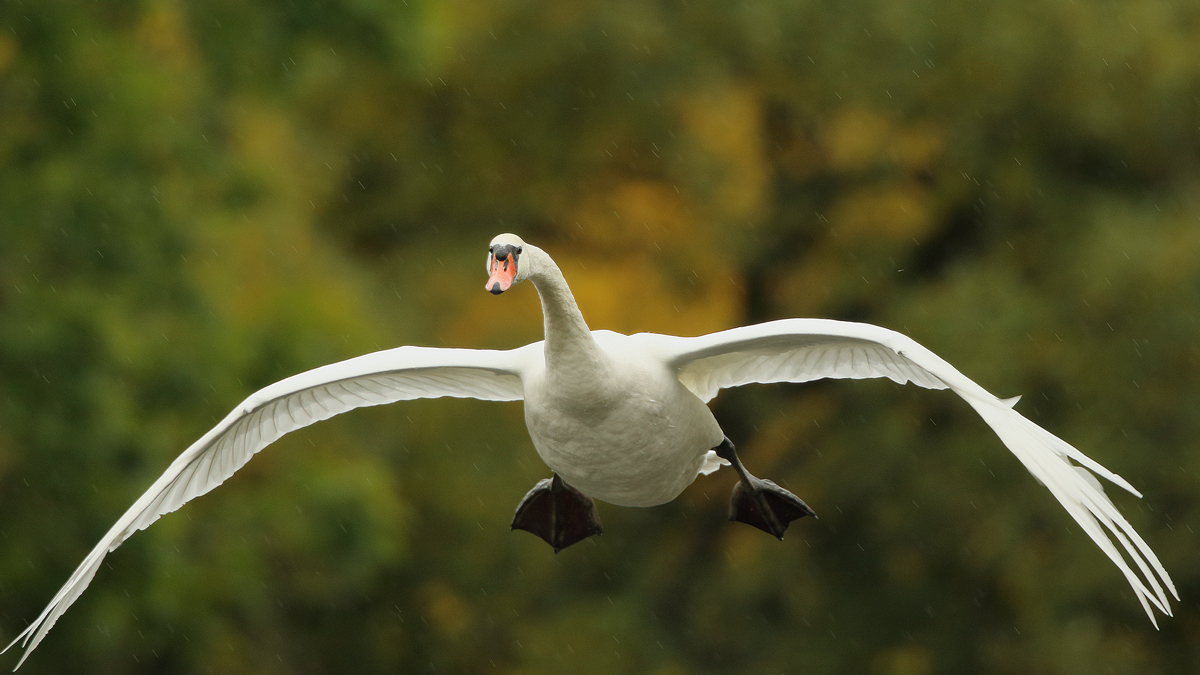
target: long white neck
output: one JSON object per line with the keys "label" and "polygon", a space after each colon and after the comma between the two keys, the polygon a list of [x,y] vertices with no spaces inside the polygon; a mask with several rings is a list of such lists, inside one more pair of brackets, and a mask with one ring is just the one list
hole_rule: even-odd
{"label": "long white neck", "polygon": [[527,277],[533,284],[539,295],[544,318],[545,354],[547,370],[552,373],[560,373],[578,368],[597,368],[602,360],[601,351],[596,344],[561,271],[554,261],[540,248],[526,244],[519,264],[527,266]]}

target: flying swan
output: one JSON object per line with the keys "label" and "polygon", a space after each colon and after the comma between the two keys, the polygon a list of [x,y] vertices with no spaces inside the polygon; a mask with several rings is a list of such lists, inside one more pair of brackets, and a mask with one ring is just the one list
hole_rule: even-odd
{"label": "flying swan", "polygon": [[722,389],[751,383],[803,382],[825,378],[887,378],[932,389],[950,389],[969,403],[1040,483],[1044,484],[1123,574],[1155,626],[1154,609],[1170,616],[1168,592],[1178,600],[1178,593],[1158,558],[1107,497],[1094,473],[1140,497],[1130,484],[1012,409],[1017,399],[998,399],[936,355],[904,335],[874,325],[818,319],[780,320],[694,337],[589,330],[559,268],[544,251],[509,233],[494,238],[487,254],[487,290],[497,295],[528,278],[540,295],[546,340],[508,351],[403,346],[320,367],[282,380],[253,394],[181,454],[101,539],[37,618],[6,649],[20,641],[26,649],[17,668],[88,585],[106,556],[135,532],[221,484],[256,453],[286,433],[355,408],[420,398],[455,397],[502,401],[523,400],[527,427],[537,452],[554,474],[536,485],[519,504],[512,526],[541,536],[557,551],[602,530],[592,497],[621,506],[649,507],[671,501],[699,476],[731,464],[740,477],[730,501],[729,520],[748,523],[780,538],[791,521],[814,513],[803,501],[777,485],[749,474],[706,404]]}

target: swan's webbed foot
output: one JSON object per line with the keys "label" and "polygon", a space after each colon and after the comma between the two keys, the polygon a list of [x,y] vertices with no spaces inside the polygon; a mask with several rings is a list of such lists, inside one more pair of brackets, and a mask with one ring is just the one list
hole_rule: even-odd
{"label": "swan's webbed foot", "polygon": [[565,482],[555,473],[553,479],[542,479],[519,503],[511,525],[512,529],[521,529],[537,535],[553,547],[555,553],[590,536],[603,533],[601,523],[594,501]]}
{"label": "swan's webbed foot", "polygon": [[766,532],[781,540],[790,522],[805,516],[817,517],[815,512],[798,497],[769,480],[759,479],[750,474],[741,463],[731,442],[726,437],[720,445],[713,449],[718,456],[730,462],[741,478],[732,493],[729,510],[729,521],[746,523]]}

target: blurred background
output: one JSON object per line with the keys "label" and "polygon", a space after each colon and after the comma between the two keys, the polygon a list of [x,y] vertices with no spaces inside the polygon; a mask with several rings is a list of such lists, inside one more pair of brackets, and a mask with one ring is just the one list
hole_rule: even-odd
{"label": "blurred background", "polygon": [[1200,671],[1200,455],[1200,345],[1200,3],[1156,0],[942,3],[917,0],[598,2],[374,0],[0,2],[0,638],[6,643],[36,616],[99,537],[182,450],[255,389],[333,360],[405,344],[509,348],[542,338],[538,302],[530,286],[496,299],[482,290],[487,242],[509,230],[556,256],[592,328],[692,335],[775,318],[809,316],[873,322],[910,334],[1000,397],[1024,394],[1018,410],[1134,483],[1146,497],[1108,491],[1172,573],[1183,599],[1155,631],[1119,573],[964,403],[951,394],[874,381],[759,386],[721,393],[713,409],[753,472],[789,486],[821,515],[793,525],[784,543],[724,518],[733,472],[702,478],[672,504],[644,510],[599,505],[606,533],[556,555],[533,535],[508,531],[513,508],[535,481],[549,475],[525,434],[521,405],[442,399],[360,410],[287,436],[222,485],[122,546],[22,669],[23,673],[998,673],[1194,673]]}

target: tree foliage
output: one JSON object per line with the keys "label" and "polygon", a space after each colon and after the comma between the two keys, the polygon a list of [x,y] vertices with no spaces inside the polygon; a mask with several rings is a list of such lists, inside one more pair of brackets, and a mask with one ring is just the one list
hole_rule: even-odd
{"label": "tree foliage", "polygon": [[1025,395],[1018,409],[1130,480],[1146,497],[1112,496],[1163,559],[1184,600],[1154,631],[1116,571],[970,410],[949,394],[873,382],[754,387],[722,394],[714,410],[752,469],[800,494],[822,518],[795,524],[782,544],[723,518],[733,474],[703,478],[672,504],[646,510],[600,506],[607,533],[555,556],[541,542],[506,527],[518,499],[547,472],[525,435],[520,405],[439,399],[358,411],[287,436],[216,491],[138,534],[119,550],[22,671],[34,673],[580,672],[715,673],[1193,673],[1200,667],[1200,587],[1193,522],[1198,493],[1200,229],[1200,5],[1151,1],[961,3],[903,2],[510,2],[322,0],[80,2],[4,0],[0,13],[0,630],[11,637],[36,615],[98,537],[179,452],[254,389],[308,368],[400,343],[508,348],[541,338],[538,301],[527,287],[497,300],[480,290],[486,241],[511,230],[557,257],[592,328],[694,334],[772,318],[809,315],[869,321],[907,332],[1000,396]]}

